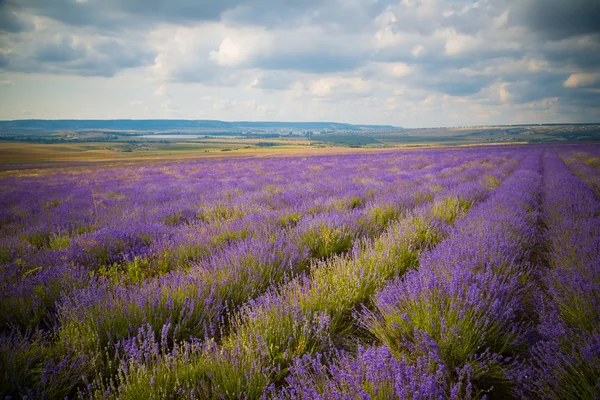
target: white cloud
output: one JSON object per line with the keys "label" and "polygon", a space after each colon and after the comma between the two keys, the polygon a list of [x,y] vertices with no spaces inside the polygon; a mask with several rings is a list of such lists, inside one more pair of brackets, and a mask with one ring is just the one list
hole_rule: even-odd
{"label": "white cloud", "polygon": [[527,69],[529,72],[533,72],[535,73],[545,71],[549,71],[550,67],[549,63],[545,60],[533,59],[529,59],[527,62]]}
{"label": "white cloud", "polygon": [[254,57],[262,53],[268,52],[271,45],[272,37],[267,33],[261,30],[249,29],[244,29],[232,33],[223,39],[219,46],[218,50],[209,52],[209,59],[216,61],[219,65],[226,66],[241,66],[248,62]]}
{"label": "white cloud", "polygon": [[149,34],[149,39],[153,44],[157,53],[153,65],[150,69],[150,76],[161,81],[184,81],[201,82],[213,80],[220,67],[216,60],[210,59],[210,52],[218,50],[220,42],[227,36],[227,29],[221,24],[207,23],[187,27],[171,25],[158,27]]}
{"label": "white cloud", "polygon": [[435,94],[430,94],[423,100],[421,104],[424,106],[432,106],[436,104],[438,100],[438,96]]}
{"label": "white cloud", "polygon": [[499,86],[498,91],[500,99],[502,103],[511,103],[513,98],[509,90],[508,89],[508,83],[504,83]]}
{"label": "white cloud", "polygon": [[563,86],[567,88],[574,88],[593,86],[596,82],[600,81],[600,74],[594,73],[575,73],[570,75],[566,81],[564,82]]}
{"label": "white cloud", "polygon": [[168,90],[167,85],[163,84],[162,84],[154,91],[154,95],[158,97],[163,97],[168,95]]}
{"label": "white cloud", "polygon": [[420,45],[413,46],[411,50],[411,54],[415,57],[419,57],[425,51],[425,47],[424,46],[419,44]]}
{"label": "white cloud", "polygon": [[378,78],[388,77],[395,78],[401,78],[410,75],[414,72],[414,67],[407,63],[401,62],[391,62],[389,63],[374,63],[373,66],[375,69]]}
{"label": "white cloud", "polygon": [[447,55],[451,56],[455,56],[460,54],[469,52],[475,49],[479,45],[479,41],[476,37],[468,35],[457,33],[456,29],[451,28],[447,29],[438,30],[436,33],[437,36],[443,38],[445,41],[445,51]]}
{"label": "white cloud", "polygon": [[312,96],[323,98],[332,96],[338,98],[350,95],[367,96],[372,92],[372,87],[370,83],[362,78],[358,77],[347,77],[329,76],[331,77],[326,77],[314,79],[308,84],[308,93]]}

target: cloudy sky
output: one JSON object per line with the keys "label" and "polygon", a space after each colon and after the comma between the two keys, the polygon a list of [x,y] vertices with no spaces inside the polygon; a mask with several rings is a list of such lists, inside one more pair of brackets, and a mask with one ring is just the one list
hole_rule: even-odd
{"label": "cloudy sky", "polygon": [[165,0],[0,0],[0,119],[47,118],[174,118],[197,119],[325,121],[390,124],[408,127],[448,126],[505,123],[600,122],[600,0]]}

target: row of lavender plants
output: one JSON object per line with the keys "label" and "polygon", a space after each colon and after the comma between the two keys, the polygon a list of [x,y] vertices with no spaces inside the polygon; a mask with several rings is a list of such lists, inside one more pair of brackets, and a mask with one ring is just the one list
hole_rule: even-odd
{"label": "row of lavender plants", "polygon": [[352,320],[352,313],[356,306],[367,304],[371,296],[385,281],[416,266],[419,252],[437,243],[457,217],[461,217],[473,204],[485,197],[488,190],[494,188],[515,166],[514,161],[501,165],[477,165],[477,175],[467,170],[453,177],[452,184],[436,193],[431,202],[423,204],[390,228],[378,239],[362,242],[348,255],[333,257],[314,266],[311,273],[290,282],[245,305],[235,320],[232,334],[226,337],[220,346],[211,341],[188,347],[180,345],[170,352],[145,328],[133,342],[128,342],[129,353],[123,354],[118,379],[107,384],[101,381],[92,386],[92,393],[99,397],[142,398],[154,395],[159,387],[159,398],[169,398],[183,393],[193,397],[257,398],[269,391],[271,386],[281,383],[293,359],[317,351],[353,345],[358,327]]}
{"label": "row of lavender plants", "polygon": [[515,173],[483,202],[473,207],[465,219],[458,221],[439,245],[421,255],[419,268],[390,283],[374,297],[375,308],[357,313],[356,318],[374,337],[375,345],[361,346],[356,353],[339,351],[298,358],[294,364],[285,386],[275,397],[311,399],[347,398],[458,399],[476,398],[493,393],[494,398],[506,398],[514,394],[514,377],[520,374],[518,356],[526,346],[529,333],[524,317],[527,313],[527,293],[531,285],[531,271],[530,258],[537,245],[541,185],[540,154],[533,154],[523,161]]}
{"label": "row of lavender plants", "polygon": [[561,155],[562,159],[568,164],[570,169],[580,178],[588,184],[595,192],[596,196],[600,196],[600,146],[586,146],[585,150],[578,148],[575,150],[568,151],[565,149]]}
{"label": "row of lavender plants", "polygon": [[[301,358],[296,363],[288,380],[288,387],[279,391],[276,397],[291,398],[460,398],[597,399],[600,395],[600,204],[594,193],[598,182],[598,152],[577,148],[560,152],[572,172],[554,152],[547,151],[543,160],[542,212],[536,217],[540,191],[538,174],[531,176],[532,187],[511,188],[500,211],[508,221],[501,229],[493,223],[495,213],[488,208],[485,221],[469,228],[468,240],[459,232],[423,257],[421,269],[378,294],[377,311],[362,312],[359,316],[374,335],[378,344],[359,348],[358,352],[337,352]],[[511,238],[497,241],[492,245],[480,242],[488,230],[488,238],[508,233]],[[443,250],[446,242],[453,249],[449,252]],[[475,275],[488,270],[480,281]],[[481,205],[484,210],[490,206],[489,202]],[[502,243],[503,250],[498,250],[498,242]],[[426,259],[432,253],[436,259]]]}
{"label": "row of lavender plants", "polygon": [[[466,170],[460,174],[460,178],[466,180],[470,179],[474,176],[479,173],[477,170],[475,175],[473,174],[473,169],[477,169],[481,167],[476,166]],[[451,184],[455,180],[444,178],[434,185],[434,191],[438,191],[445,186],[443,185]],[[229,377],[225,375],[222,380],[225,384],[233,378],[235,382],[235,377]],[[246,356],[250,355],[250,358],[254,358],[257,354],[250,354],[246,353]],[[235,373],[240,373],[239,369],[240,368],[236,367],[233,369],[238,371]],[[141,395],[141,392],[134,390],[137,395]],[[485,182],[488,184],[494,180],[489,180]],[[289,322],[289,318],[282,322]],[[139,354],[137,354],[135,358],[139,358]],[[447,171],[446,173],[443,175],[447,175]],[[445,184],[444,181],[448,181]],[[180,375],[177,372],[176,375]],[[120,361],[123,363],[123,360]]]}
{"label": "row of lavender plants", "polygon": [[[544,220],[547,228],[545,237],[547,245],[546,268],[540,270],[540,291],[536,300],[537,320],[536,331],[538,340],[531,350],[531,356],[523,370],[520,394],[524,397],[555,399],[594,399],[600,397],[600,203],[592,188],[576,177],[555,154],[549,154],[544,160],[545,189],[544,204]],[[571,164],[576,173],[581,173],[583,165],[577,163]],[[585,178],[592,179],[599,175],[590,170]]]}
{"label": "row of lavender plants", "polygon": [[[492,166],[506,159],[506,154],[488,155],[481,153],[422,152],[415,154],[333,157],[303,159],[179,164],[164,166],[61,172],[51,175],[5,179],[3,188],[2,243],[3,278],[2,285],[3,356],[9,393],[57,397],[69,393],[100,372],[110,375],[118,369],[110,363],[122,339],[134,337],[141,326],[170,327],[167,339],[171,347],[177,340],[221,336],[230,310],[272,286],[306,270],[312,260],[347,251],[360,237],[374,237],[413,206],[431,200],[436,191],[452,184],[452,176],[458,173],[467,181],[480,173],[479,165],[487,159]],[[485,184],[496,184],[491,176]]]}
{"label": "row of lavender plants", "polygon": [[[408,157],[382,157],[378,159],[349,157],[344,164],[335,158],[321,158],[278,164],[274,161],[222,164],[205,163],[95,171],[84,174],[58,174],[36,178],[6,179],[0,231],[1,259],[7,267],[6,275],[12,278],[3,289],[12,293],[16,303],[32,294],[30,310],[21,315],[3,311],[1,323],[31,327],[43,322],[46,306],[51,305],[62,287],[85,282],[90,271],[120,281],[136,282],[192,265],[232,244],[254,236],[282,236],[295,227],[296,237],[315,258],[349,249],[355,236],[367,233],[374,234],[403,211],[403,195],[433,172],[452,167],[456,160],[435,158],[435,153],[415,159]],[[69,269],[57,277],[57,271],[66,265]],[[337,178],[349,177],[341,185]],[[296,170],[304,165],[304,172]],[[14,281],[22,282],[15,288]],[[10,302],[2,302],[10,308]]]}
{"label": "row of lavender plants", "polygon": [[599,147],[589,146],[513,146],[326,156],[200,161],[91,168],[20,171],[0,178],[0,398],[170,399],[174,398],[279,399],[462,399],[477,398],[600,399],[600,254]]}

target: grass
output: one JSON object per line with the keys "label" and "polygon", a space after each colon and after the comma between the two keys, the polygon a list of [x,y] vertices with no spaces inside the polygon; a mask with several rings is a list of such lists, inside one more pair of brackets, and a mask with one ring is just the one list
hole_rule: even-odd
{"label": "grass", "polygon": [[355,238],[359,236],[359,232],[354,231],[351,227],[346,225],[336,226],[325,223],[317,223],[311,226],[302,233],[300,240],[303,245],[307,247],[311,256],[318,259],[327,257],[333,254],[339,254],[349,250],[351,248]]}

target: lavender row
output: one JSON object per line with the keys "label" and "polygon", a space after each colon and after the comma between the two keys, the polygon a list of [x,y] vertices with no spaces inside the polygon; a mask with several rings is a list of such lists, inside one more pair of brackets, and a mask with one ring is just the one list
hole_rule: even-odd
{"label": "lavender row", "polygon": [[[245,292],[235,285],[225,286],[226,293],[218,293],[223,286],[215,286],[215,282],[223,282],[235,275],[218,275],[225,268],[208,268],[204,265],[200,270],[185,274],[178,272],[154,279],[141,286],[114,285],[105,279],[93,279],[88,287],[64,298],[59,307],[64,318],[59,331],[59,344],[46,343],[46,339],[12,336],[9,341],[26,347],[24,352],[39,353],[33,359],[32,364],[43,362],[52,368],[43,368],[42,381],[56,380],[63,386],[62,390],[77,382],[79,376],[94,373],[103,362],[97,353],[102,350],[102,344],[118,343],[118,338],[136,331],[138,326],[144,321],[160,327],[164,323],[175,328],[169,331],[170,340],[204,332],[209,335],[215,332],[219,320],[215,316],[222,315],[224,300],[233,302],[237,296],[253,296],[256,292]],[[265,287],[271,283],[271,272],[278,271],[277,267],[294,266],[302,256],[294,252],[286,238],[278,241],[272,236],[266,243],[252,237],[237,244],[231,243],[232,254],[217,253],[212,260],[225,265],[228,260],[242,260],[239,265],[247,281],[252,281],[253,287]],[[47,268],[36,274],[54,273],[62,285],[78,275],[71,273],[82,271],[73,266],[61,270]],[[247,271],[257,259],[275,268],[257,272],[262,276],[262,280],[253,281],[257,277]],[[112,322],[103,325],[103,318],[112,316],[122,314],[116,319],[125,322],[122,332],[115,331]],[[210,295],[195,306],[189,295],[198,292],[198,288]],[[454,171],[464,170],[464,166],[446,167],[442,164],[436,167],[447,177]],[[99,304],[110,304],[106,313],[94,314],[93,310]],[[165,305],[168,313],[161,312],[156,301]],[[467,170],[461,177],[468,179],[474,172]],[[78,324],[79,316],[93,324]],[[442,184],[431,185],[430,190],[440,190]],[[130,303],[134,314],[123,312]],[[27,348],[27,338],[34,343]],[[84,268],[81,278],[86,284]],[[244,264],[244,257],[249,260],[250,264]],[[203,311],[199,316],[193,309]],[[241,253],[242,257],[235,256],[237,251]],[[214,271],[217,275],[211,275],[207,272]],[[492,178],[487,184],[494,183]],[[47,285],[43,290],[49,290]]]}
{"label": "lavender row", "polygon": [[[359,235],[360,229],[356,221],[364,214],[354,212],[344,215],[328,214],[305,218],[292,230],[270,232],[266,235],[247,239],[229,246],[214,254],[204,263],[200,263],[188,271],[171,273],[161,278],[150,280],[138,286],[112,285],[104,280],[93,281],[86,289],[78,290],[61,302],[60,307],[63,330],[72,335],[71,328],[74,324],[81,332],[90,330],[105,338],[98,344],[103,347],[108,339],[117,340],[137,331],[143,320],[158,328],[168,321],[174,326],[174,341],[191,337],[218,336],[217,325],[231,307],[235,307],[260,293],[270,286],[298,274],[307,266],[310,254],[319,257],[342,251],[313,252],[312,243],[321,241],[327,245],[326,249],[339,247],[341,251],[348,248]],[[407,210],[414,206],[419,196],[427,193],[426,189],[407,193],[396,197],[398,210]],[[303,238],[308,238],[312,242],[307,245]]]}
{"label": "lavender row", "polygon": [[[152,245],[159,247],[157,241],[168,239],[164,246],[172,248],[174,243],[192,236],[201,236],[200,244],[209,243],[211,238],[218,242],[226,242],[228,237],[219,238],[220,233],[240,230],[228,223],[242,219],[249,214],[265,213],[261,222],[255,218],[246,224],[253,225],[286,217],[286,212],[293,211],[313,214],[337,207],[342,209],[354,202],[368,202],[370,190],[380,195],[386,190],[383,184],[393,182],[400,174],[384,170],[389,164],[375,158],[373,167],[363,162],[364,171],[353,175],[359,182],[349,182],[342,185],[332,182],[329,171],[315,174],[322,186],[317,186],[310,180],[300,178],[313,172],[295,173],[284,164],[269,167],[285,170],[265,172],[263,166],[246,162],[244,176],[236,173],[240,166],[233,165],[219,171],[211,164],[172,166],[147,170],[143,168],[137,173],[127,170],[111,171],[120,178],[97,172],[91,177],[76,179],[62,176],[50,177],[42,182],[21,182],[2,196],[3,210],[12,213],[12,222],[2,226],[3,250],[9,250],[4,256],[8,261],[16,257],[23,263],[33,266],[51,265],[64,259],[92,267],[96,267],[120,261],[119,255],[143,254]],[[351,173],[340,165],[332,165],[332,172],[345,176]],[[407,167],[405,160],[396,160],[400,171]],[[88,213],[94,221],[87,225]],[[227,173],[235,175],[235,180],[230,179]],[[359,167],[362,160],[347,160],[357,162]],[[374,179],[383,172],[382,179]],[[366,185],[359,180],[370,180]],[[204,166],[207,171],[198,172]],[[79,224],[71,227],[71,222]]]}
{"label": "lavender row", "polygon": [[561,157],[568,162],[568,166],[576,175],[587,183],[595,192],[596,196],[600,196],[600,147],[596,146],[591,146],[584,152],[578,151],[564,152]]}
{"label": "lavender row", "polygon": [[376,296],[376,310],[363,312],[360,319],[381,345],[360,347],[357,354],[341,353],[336,357],[319,355],[297,359],[287,380],[288,387],[278,392],[278,397],[316,399],[359,397],[418,399],[448,398],[459,399],[477,398],[487,393],[502,397],[510,396],[514,391],[514,377],[519,371],[516,359],[527,342],[528,330],[523,318],[526,313],[525,295],[530,286],[529,258],[536,245],[541,185],[540,158],[537,154],[523,161],[516,172],[492,194],[488,200],[474,207],[465,219],[458,222],[443,242],[421,256],[420,268],[391,283]]}
{"label": "lavender row", "polygon": [[[320,257],[349,249],[355,236],[375,234],[410,205],[411,198],[393,193],[390,189],[409,189],[437,171],[448,173],[455,162],[441,159],[430,168],[422,168],[409,174],[398,170],[375,179],[375,174],[391,166],[402,167],[409,163],[403,159],[365,159],[364,169],[369,173],[351,177],[368,182],[326,185],[331,177],[315,176],[323,185],[317,186],[308,179],[306,187],[288,182],[275,186],[272,180],[243,188],[254,191],[232,196],[233,188],[216,190],[213,186],[189,186],[190,181],[176,182],[185,195],[168,200],[178,186],[168,181],[156,188],[156,171],[138,171],[140,182],[130,182],[127,188],[117,186],[114,178],[97,173],[94,179],[87,177],[83,182],[104,180],[109,190],[111,204],[105,204],[92,197],[94,215],[101,209],[106,210],[105,221],[97,221],[91,228],[86,226],[83,234],[73,237],[64,234],[51,219],[68,221],[76,211],[86,221],[83,204],[73,204],[81,189],[66,190],[68,179],[62,176],[55,178],[59,182],[65,178],[66,184],[47,184],[46,193],[36,197],[43,199],[45,194],[59,203],[42,218],[39,212],[31,212],[31,219],[44,221],[53,226],[49,233],[32,222],[20,235],[7,235],[1,248],[5,265],[2,305],[8,309],[3,315],[4,323],[36,326],[41,322],[61,291],[87,285],[87,270],[114,280],[138,282],[150,277],[191,266],[212,254],[247,238],[289,236],[289,230],[295,230],[312,257]],[[194,219],[201,210],[192,211],[191,204],[215,202],[201,216],[212,215],[206,219]],[[197,178],[196,169],[186,165],[183,171],[177,167],[172,174]],[[8,311],[25,298],[30,302],[28,307],[21,306],[22,315]],[[275,209],[263,206],[265,196],[280,207]],[[63,199],[56,200],[56,192],[67,192]],[[13,225],[4,227],[4,233],[12,233]],[[20,191],[34,190],[25,184]],[[332,161],[326,158],[320,162],[326,165]],[[131,176],[131,171],[118,171],[114,173],[127,173]],[[318,239],[327,234],[327,242]],[[349,163],[362,161],[348,158]],[[144,190],[137,190],[136,184],[140,184]],[[310,171],[320,167],[314,163]],[[177,221],[168,219],[177,215]],[[229,205],[222,204],[226,197]],[[340,172],[335,169],[327,174]],[[250,180],[246,171],[244,178]],[[150,196],[145,190],[152,190]]]}
{"label": "lavender row", "polygon": [[[293,357],[338,345],[343,336],[352,330],[352,309],[366,300],[385,280],[414,266],[419,251],[436,243],[448,225],[469,208],[471,204],[485,196],[484,186],[502,179],[514,163],[509,163],[506,169],[479,169],[480,180],[455,185],[449,190],[442,190],[432,205],[425,206],[389,230],[382,238],[355,248],[350,256],[336,257],[317,266],[310,276],[292,282],[281,289],[277,289],[244,307],[234,327],[234,333],[226,338],[222,347],[210,344],[197,348],[193,361],[181,359],[180,353],[163,355],[160,363],[152,366],[153,372],[148,373],[144,364],[121,376],[120,387],[111,389],[122,398],[136,398],[136,393],[143,393],[151,381],[168,393],[176,393],[178,385],[202,392],[200,397],[217,395],[212,391],[231,398],[242,396],[254,397],[260,395],[270,383],[275,383],[285,375],[285,368]],[[464,176],[456,176],[456,182],[461,182]],[[135,360],[148,358],[136,354]],[[147,347],[138,342],[138,348]],[[144,341],[152,340],[145,335]]]}
{"label": "lavender row", "polygon": [[546,399],[591,399],[600,397],[600,203],[591,188],[571,173],[561,160],[552,153],[544,159],[545,187],[544,219],[546,224],[547,260],[548,268],[541,271],[540,280],[542,287],[537,303],[538,323],[536,329],[538,340],[531,350],[532,356],[526,368],[522,382],[522,397]]}

